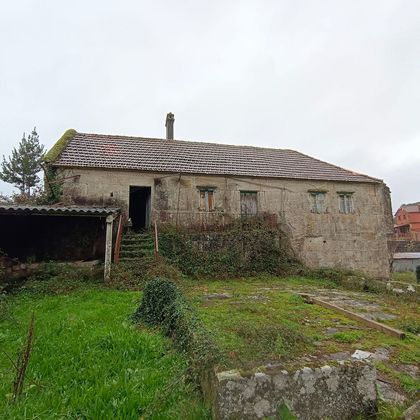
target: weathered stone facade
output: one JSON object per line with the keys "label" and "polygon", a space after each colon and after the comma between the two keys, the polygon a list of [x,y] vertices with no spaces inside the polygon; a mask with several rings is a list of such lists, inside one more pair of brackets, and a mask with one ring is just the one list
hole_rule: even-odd
{"label": "weathered stone facade", "polygon": [[[389,191],[385,184],[380,182],[358,182],[314,181],[248,177],[188,175],[115,170],[70,168],[61,170],[64,176],[63,195],[65,201],[94,204],[119,204],[128,212],[130,186],[151,187],[151,220],[183,225],[226,224],[241,214],[240,199],[241,191],[256,191],[258,212],[272,214],[283,227],[290,237],[293,248],[299,258],[310,267],[342,267],[361,271],[371,276],[389,278],[390,255],[387,246],[387,241],[392,232],[392,215]],[[214,211],[200,211],[200,196],[199,189],[204,187],[212,188],[214,192]],[[311,195],[312,191],[322,191],[325,195],[325,212],[315,213],[311,211]],[[352,193],[353,211],[347,214],[341,213],[339,207],[339,193],[343,191]]]}

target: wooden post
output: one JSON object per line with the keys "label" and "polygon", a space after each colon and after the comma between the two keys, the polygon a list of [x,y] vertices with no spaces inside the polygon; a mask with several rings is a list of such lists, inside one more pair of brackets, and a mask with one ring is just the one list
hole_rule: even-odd
{"label": "wooden post", "polygon": [[310,295],[301,293],[300,296],[308,303],[313,303],[328,309],[336,311],[343,314],[349,318],[360,322],[372,328],[383,332],[387,334],[401,339],[405,339],[405,333],[399,330],[372,320],[368,319],[363,316],[345,309],[337,306],[328,302],[321,300]]}
{"label": "wooden post", "polygon": [[155,249],[154,251],[155,261],[157,261],[159,256],[159,251],[158,236],[157,223],[155,219],[154,225],[154,229]]}
{"label": "wooden post", "polygon": [[106,236],[105,251],[104,274],[104,278],[105,282],[109,281],[110,279],[111,272],[112,250],[112,241],[113,225],[113,221],[114,219],[112,215],[108,215],[106,219]]}
{"label": "wooden post", "polygon": [[114,263],[119,263],[121,244],[123,232],[123,215],[121,214],[119,218],[119,220],[117,234],[114,252]]}

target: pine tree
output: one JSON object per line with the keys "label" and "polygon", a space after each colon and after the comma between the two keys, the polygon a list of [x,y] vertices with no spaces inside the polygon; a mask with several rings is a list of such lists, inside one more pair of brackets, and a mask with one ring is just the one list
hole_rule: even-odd
{"label": "pine tree", "polygon": [[44,154],[44,146],[39,143],[39,137],[36,131],[36,127],[26,139],[25,132],[19,144],[18,149],[14,148],[7,161],[4,155],[1,166],[0,175],[0,179],[5,182],[10,183],[20,190],[21,194],[30,197],[32,188],[36,187],[40,181],[38,174],[42,169],[41,165]]}

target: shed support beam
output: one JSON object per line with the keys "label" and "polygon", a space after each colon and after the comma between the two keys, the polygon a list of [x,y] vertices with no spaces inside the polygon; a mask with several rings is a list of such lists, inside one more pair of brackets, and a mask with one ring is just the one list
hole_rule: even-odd
{"label": "shed support beam", "polygon": [[105,251],[104,274],[104,278],[105,282],[109,281],[110,279],[111,272],[112,250],[112,243],[113,223],[114,217],[110,215],[111,216],[107,216],[106,221],[106,236]]}

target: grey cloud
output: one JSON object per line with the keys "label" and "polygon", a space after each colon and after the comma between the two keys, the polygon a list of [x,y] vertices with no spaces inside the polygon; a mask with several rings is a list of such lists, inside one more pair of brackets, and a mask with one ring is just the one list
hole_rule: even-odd
{"label": "grey cloud", "polygon": [[[88,1],[59,2],[49,0],[41,2],[35,1],[3,2],[0,6],[0,155],[7,154],[23,133],[36,124],[43,142],[49,147],[69,127],[80,131],[155,136],[164,136],[164,116],[169,110],[176,114],[175,136],[180,138],[295,149],[341,166],[382,178],[392,187],[394,208],[402,202],[420,200],[420,183],[416,182],[419,164],[420,126],[417,107],[420,102],[420,4],[415,0],[340,1],[203,1]],[[0,183],[0,191],[9,192],[11,188]]]}

